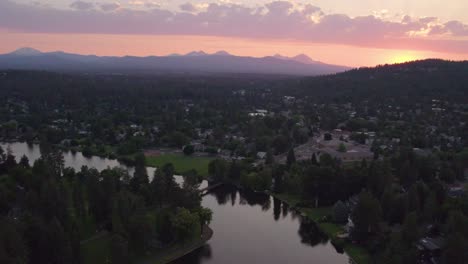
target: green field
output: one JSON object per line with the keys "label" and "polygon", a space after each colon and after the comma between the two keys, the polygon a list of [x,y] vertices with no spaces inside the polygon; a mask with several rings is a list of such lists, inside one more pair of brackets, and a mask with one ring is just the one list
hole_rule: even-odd
{"label": "green field", "polygon": [[175,169],[177,174],[182,174],[189,171],[193,169],[197,171],[198,174],[204,176],[204,177],[208,176],[208,165],[214,158],[204,157],[187,156],[179,154],[163,154],[158,156],[146,156],[146,165],[152,167],[160,167],[167,163],[172,163]]}

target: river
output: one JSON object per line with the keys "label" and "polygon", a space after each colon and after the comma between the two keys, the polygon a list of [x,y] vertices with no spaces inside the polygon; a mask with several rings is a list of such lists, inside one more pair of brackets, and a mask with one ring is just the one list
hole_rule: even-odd
{"label": "river", "polygon": [[[308,221],[280,201],[268,195],[242,191],[230,186],[224,186],[214,190],[202,198],[202,206],[210,208],[213,212],[213,219],[210,226],[214,231],[212,239],[203,247],[173,262],[177,264],[213,263],[211,264],[258,263],[279,264],[285,263],[306,264],[345,264],[350,262],[346,254],[338,252],[323,233],[318,230],[315,224]],[[132,171],[131,167],[123,165],[116,160],[97,157],[86,158],[80,153],[63,152],[65,166],[79,170],[83,166],[93,167],[100,170],[110,167],[118,167]],[[3,150],[9,148],[18,160],[25,154],[32,163],[40,157],[39,145],[29,145],[25,143],[1,143]],[[148,168],[149,175],[154,174],[154,168]],[[178,175],[176,179],[179,183],[184,180]],[[206,181],[201,185],[206,186]]]}

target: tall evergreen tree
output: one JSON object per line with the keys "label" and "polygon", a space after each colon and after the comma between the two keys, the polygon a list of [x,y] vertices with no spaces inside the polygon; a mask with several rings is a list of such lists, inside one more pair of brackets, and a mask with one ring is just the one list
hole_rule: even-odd
{"label": "tall evergreen tree", "polygon": [[288,153],[287,156],[286,164],[289,170],[289,167],[290,169],[292,165],[296,163],[296,159],[295,155],[294,150],[295,149],[291,148]]}

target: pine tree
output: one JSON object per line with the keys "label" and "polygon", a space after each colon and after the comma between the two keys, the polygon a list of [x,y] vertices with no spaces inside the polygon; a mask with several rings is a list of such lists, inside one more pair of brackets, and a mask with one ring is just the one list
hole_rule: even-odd
{"label": "pine tree", "polygon": [[291,148],[288,153],[287,156],[287,160],[286,164],[288,168],[289,169],[292,165],[296,163],[296,159],[295,155],[294,150],[295,149]]}

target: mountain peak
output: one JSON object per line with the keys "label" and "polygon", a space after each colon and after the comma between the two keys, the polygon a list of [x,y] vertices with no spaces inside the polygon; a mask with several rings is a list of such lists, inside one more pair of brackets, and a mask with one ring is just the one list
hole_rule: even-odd
{"label": "mountain peak", "polygon": [[283,60],[289,60],[290,58],[286,56],[283,56],[283,55],[276,53],[278,54],[276,54],[271,57]]}
{"label": "mountain peak", "polygon": [[221,51],[218,51],[212,55],[225,56],[231,56],[231,54],[223,50],[219,50]]}
{"label": "mountain peak", "polygon": [[43,53],[40,51],[32,48],[26,47],[22,47],[24,48],[20,48],[10,53],[11,55],[26,56],[33,56],[40,55]]}
{"label": "mountain peak", "polygon": [[[318,63],[312,64],[306,64],[296,61],[291,58],[280,55],[263,57],[241,57],[233,55],[227,56],[228,52],[222,51],[207,54],[203,51],[193,51],[178,58],[170,56],[158,56],[138,57],[134,56],[114,57],[105,57],[58,52],[43,52],[29,48],[22,48],[10,54],[0,55],[0,69],[30,69],[66,71],[106,72],[119,73],[129,73],[141,71],[176,72],[211,73],[244,73],[267,74],[304,75],[320,75],[339,72],[347,70],[349,68],[338,66]],[[304,56],[298,56],[297,58],[302,59],[307,58]]]}
{"label": "mountain peak", "polygon": [[203,51],[193,51],[189,53],[184,56],[204,56],[209,55]]}
{"label": "mountain peak", "polygon": [[304,54],[300,54],[296,56],[291,58],[292,60],[306,64],[312,64],[321,63],[312,59],[308,56]]}

